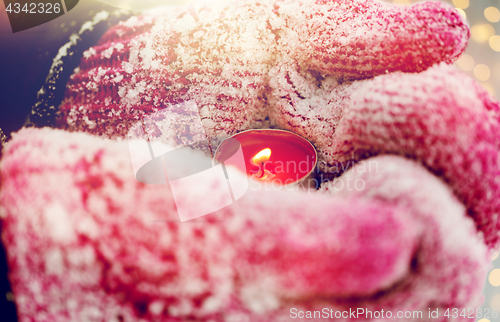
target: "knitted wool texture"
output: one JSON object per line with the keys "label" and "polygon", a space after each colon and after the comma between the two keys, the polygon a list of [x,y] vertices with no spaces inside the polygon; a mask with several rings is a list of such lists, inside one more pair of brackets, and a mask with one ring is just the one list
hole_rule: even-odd
{"label": "knitted wool texture", "polygon": [[[111,29],[98,44],[87,51],[81,65],[68,84],[66,98],[60,106],[59,125],[64,128],[81,130],[112,137],[125,135],[130,125],[144,115],[174,103],[190,100],[196,100],[210,136],[225,135],[253,127],[268,126],[270,105],[266,101],[275,94],[270,93],[273,69],[280,64],[292,62],[311,73],[320,87],[323,79],[329,77],[326,84],[332,84],[332,80],[364,79],[394,71],[419,72],[440,61],[453,62],[465,48],[469,31],[462,19],[453,9],[438,3],[425,3],[410,7],[401,7],[370,1],[292,1],[258,2],[247,0],[234,3],[194,4],[186,9],[136,17]],[[333,114],[340,116],[341,110],[324,115]],[[275,123],[281,116],[270,120]]]}
{"label": "knitted wool texture", "polygon": [[[11,280],[21,321],[290,321],[293,307],[299,311],[355,311],[359,308],[371,311],[422,311],[423,316],[414,316],[407,321],[449,321],[445,316],[428,320],[428,309],[444,311],[449,307],[480,307],[481,292],[488,265],[487,249],[461,204],[446,184],[413,161],[396,156],[381,156],[370,159],[370,166],[361,162],[317,193],[298,191],[249,191],[237,203],[211,214],[180,225],[173,197],[168,185],[145,185],[134,180],[127,143],[110,141],[83,134],[51,129],[26,129],[15,135],[5,149],[5,156],[0,164],[2,179],[1,200],[3,239],[7,249]],[[213,199],[223,198],[226,181],[215,177],[199,184],[211,184]],[[359,191],[358,179],[364,180],[365,187]],[[359,320],[372,320],[369,315],[359,315]],[[192,187],[183,187],[187,194]]]}
{"label": "knitted wool texture", "polygon": [[[197,4],[174,12],[134,17],[112,28],[95,47],[89,49],[71,79],[57,120],[60,128],[91,133],[69,133],[59,130],[23,130],[6,146],[0,167],[2,182],[0,196],[4,235],[13,286],[21,320],[52,321],[82,320],[169,321],[289,321],[291,310],[345,310],[361,308],[390,311],[421,310],[426,321],[428,308],[479,307],[487,261],[487,249],[498,245],[499,177],[499,105],[479,85],[444,63],[451,63],[464,51],[469,30],[455,10],[436,2],[400,7],[369,1],[278,1],[271,3]],[[179,225],[169,187],[147,186],[134,181],[127,145],[98,137],[121,139],[136,122],[149,114],[184,101],[195,101],[207,133],[211,139],[251,128],[271,126],[291,130],[311,140],[318,149],[321,172],[340,177],[322,186],[322,193],[250,191],[236,204],[189,224]],[[400,156],[380,156],[369,159],[377,164],[377,171],[365,171],[365,158],[388,153]],[[166,123],[155,136],[176,134]],[[216,199],[222,184],[215,178],[210,182]],[[364,182],[362,190],[349,189],[349,180]]]}
{"label": "knitted wool texture", "polygon": [[[443,65],[415,76],[407,74],[381,75],[392,71],[419,72],[437,63],[454,61],[465,49],[469,31],[459,14],[448,6],[435,2],[423,3],[412,6],[399,6],[364,0],[360,1],[280,1],[265,4],[245,1],[234,4],[196,4],[188,8],[155,16],[150,15],[134,17],[110,30],[97,45],[86,52],[81,64],[68,84],[66,97],[60,107],[59,127],[110,137],[124,137],[132,125],[148,114],[177,103],[192,100],[196,102],[207,135],[217,143],[216,137],[224,137],[246,129],[274,126],[294,131],[310,140],[318,148],[321,172],[338,175],[347,164],[381,152],[397,153],[419,160],[451,184],[491,246],[498,242],[497,228],[500,203],[493,197],[500,189],[498,180],[500,160],[497,153],[498,105],[484,90],[452,68]],[[363,138],[349,132],[349,126],[355,131],[364,131],[363,142],[349,142]],[[367,113],[371,113],[366,121],[350,119]],[[343,132],[335,133],[341,119]],[[435,119],[423,115],[443,115]],[[465,116],[469,112],[477,115],[470,118]],[[476,175],[471,177],[472,167]]]}

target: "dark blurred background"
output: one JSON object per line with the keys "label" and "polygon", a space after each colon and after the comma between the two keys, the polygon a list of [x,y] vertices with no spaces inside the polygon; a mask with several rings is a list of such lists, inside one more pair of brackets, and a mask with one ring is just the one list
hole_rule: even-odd
{"label": "dark blurred background", "polygon": [[[64,15],[42,25],[21,32],[13,33],[9,24],[3,1],[0,1],[0,127],[7,135],[20,129],[37,98],[36,94],[43,84],[53,60],[61,46],[67,42],[71,34],[78,31],[83,23],[89,20],[102,9],[113,10],[112,6],[103,3],[117,4],[134,9],[167,2],[185,2],[189,0],[145,0],[141,1],[131,0],[80,0],[76,7]],[[444,0],[459,9],[469,22],[473,35],[466,53],[457,62],[457,67],[476,79],[494,95],[500,95],[500,21],[500,0]],[[0,320],[6,322],[16,321],[14,299],[7,280],[7,269],[4,250],[2,245],[0,251]],[[489,274],[486,282],[484,307],[495,308],[500,311],[500,258],[494,257],[494,267]],[[391,2],[402,5],[418,2],[414,0],[387,0]],[[480,322],[490,322],[484,319]]]}

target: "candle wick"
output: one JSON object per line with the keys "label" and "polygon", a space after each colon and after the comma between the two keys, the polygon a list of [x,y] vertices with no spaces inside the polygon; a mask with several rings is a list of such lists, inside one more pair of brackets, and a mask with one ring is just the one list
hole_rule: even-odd
{"label": "candle wick", "polygon": [[265,173],[265,169],[264,166],[265,168],[264,162],[261,162],[262,167],[260,173],[261,171],[261,175],[258,177],[260,178],[264,177]]}

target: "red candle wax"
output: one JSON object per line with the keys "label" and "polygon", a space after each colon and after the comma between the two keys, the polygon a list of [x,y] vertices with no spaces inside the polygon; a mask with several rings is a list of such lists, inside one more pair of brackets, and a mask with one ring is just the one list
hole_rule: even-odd
{"label": "red candle wax", "polygon": [[[255,179],[286,185],[298,182],[312,174],[316,166],[317,158],[316,151],[310,142],[295,134],[284,130],[264,129],[244,131],[233,136],[230,138],[239,141],[227,140],[222,143],[217,150],[215,157],[216,161],[235,166]],[[232,163],[230,158],[239,148],[240,144],[245,160],[245,168],[243,169],[241,164]]]}

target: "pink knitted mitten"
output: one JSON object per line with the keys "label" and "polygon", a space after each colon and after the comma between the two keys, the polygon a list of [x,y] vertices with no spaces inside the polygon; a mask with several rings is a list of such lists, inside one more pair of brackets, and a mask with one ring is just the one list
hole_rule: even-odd
{"label": "pink knitted mitten", "polygon": [[[464,51],[470,31],[458,13],[446,4],[428,2],[402,7],[369,0],[283,0],[267,1],[243,0],[234,2],[198,3],[173,11],[136,16],[111,28],[94,47],[88,49],[67,85],[65,98],[59,107],[56,129],[22,129],[6,146],[0,163],[2,236],[7,252],[11,280],[21,321],[274,321],[339,319],[377,321],[383,309],[385,318],[402,320],[397,312],[419,312],[406,321],[449,321],[443,314],[447,308],[479,308],[489,251],[499,244],[500,182],[500,105],[479,85],[449,65]],[[318,150],[320,175],[329,179],[318,191],[251,191],[231,206],[181,225],[170,187],[140,184],[134,177],[127,143],[123,141],[131,127],[146,116],[182,102],[195,102],[209,139],[227,136],[246,129],[272,127],[290,130],[310,140]],[[184,119],[162,120],[154,132],[173,144],[182,142]],[[214,201],[221,197],[226,182],[212,177],[198,184],[211,187]],[[184,203],[197,186],[184,186]],[[439,319],[429,318],[429,310],[439,309]],[[243,184],[247,178],[240,173],[235,179]],[[320,311],[309,319],[305,312]]]}

